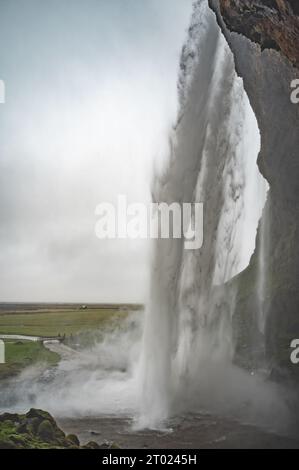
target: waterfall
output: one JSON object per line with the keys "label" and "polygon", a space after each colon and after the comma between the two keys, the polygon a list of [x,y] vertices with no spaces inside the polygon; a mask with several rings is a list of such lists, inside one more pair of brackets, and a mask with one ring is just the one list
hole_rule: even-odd
{"label": "waterfall", "polygon": [[[202,202],[204,206],[204,244],[200,250],[190,251],[184,249],[184,241],[180,239],[160,239],[155,242],[149,305],[146,314],[141,365],[142,375],[142,423],[154,426],[176,412],[190,409],[206,397],[217,399],[217,386],[231,366],[234,352],[231,321],[235,306],[235,288],[227,288],[229,281],[246,267],[254,250],[257,227],[266,198],[266,184],[259,172],[256,163],[260,145],[260,136],[256,120],[243,87],[243,81],[236,75],[233,56],[208,5],[207,0],[200,0],[195,3],[187,40],[182,52],[178,85],[180,106],[177,122],[170,140],[170,152],[168,165],[162,174],[155,175],[152,187],[153,199],[157,202]],[[211,386],[214,379],[215,388],[211,393]]]}
{"label": "waterfall", "polygon": [[266,258],[269,254],[268,247],[269,249],[269,235],[268,231],[269,215],[269,201],[266,202],[263,212],[263,216],[261,219],[259,233],[259,246],[258,265],[257,286],[256,290],[257,294],[257,303],[258,307],[257,318],[257,322],[258,328],[261,334],[264,335],[266,328],[267,313],[266,296],[266,281],[265,262]]}

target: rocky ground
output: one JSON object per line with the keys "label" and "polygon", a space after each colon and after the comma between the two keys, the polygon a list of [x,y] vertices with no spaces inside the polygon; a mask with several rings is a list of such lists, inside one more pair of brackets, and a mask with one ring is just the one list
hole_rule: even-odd
{"label": "rocky ground", "polygon": [[45,411],[31,408],[25,415],[6,413],[0,415],[0,449],[22,449],[26,448],[45,449],[55,448],[84,449],[88,449],[113,448],[113,444],[107,444],[101,445],[92,441],[87,442],[85,445],[81,445],[77,436],[73,434],[66,435],[58,426],[53,417]]}
{"label": "rocky ground", "polygon": [[258,449],[295,449],[299,449],[299,441],[291,437],[281,435],[252,426],[207,414],[191,414],[171,419],[164,430],[134,429],[134,423],[130,417],[104,416],[77,418],[66,418],[58,420],[59,425],[48,412],[32,408],[26,414],[6,413],[0,415],[0,449],[106,449],[127,448],[136,449],[140,448],[159,449],[225,449]]}
{"label": "rocky ground", "polygon": [[273,432],[263,430],[255,426],[243,424],[232,419],[227,419],[209,414],[189,414],[171,419],[164,430],[152,430],[148,429],[138,430],[134,429],[134,422],[129,417],[105,416],[65,419],[59,419],[59,423],[67,432],[76,433],[83,442],[91,438],[100,444],[105,439],[109,441],[115,440],[121,449],[137,449],[141,448],[156,449],[299,449],[299,440],[291,437],[279,435]]}

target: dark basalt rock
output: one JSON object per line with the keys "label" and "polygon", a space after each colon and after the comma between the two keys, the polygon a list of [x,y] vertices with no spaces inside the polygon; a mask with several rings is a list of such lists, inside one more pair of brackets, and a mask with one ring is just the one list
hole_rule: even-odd
{"label": "dark basalt rock", "polygon": [[37,409],[32,409],[24,415],[5,413],[0,416],[0,449],[12,449],[35,448],[48,449],[52,448],[89,449],[101,449],[100,445],[92,441],[82,446],[80,444],[78,437],[72,434],[67,436],[57,425],[56,421],[48,412]]}
{"label": "dark basalt rock", "polygon": [[80,446],[80,442],[77,436],[73,434],[69,434],[71,435],[67,435],[67,440],[71,442],[74,442],[72,443],[76,446]]}
{"label": "dark basalt rock", "polygon": [[256,248],[248,268],[230,283],[238,287],[234,320],[234,329],[236,348],[236,361],[245,367],[254,368],[265,364],[272,371],[271,378],[280,377],[279,381],[299,380],[299,367],[292,364],[290,358],[290,345],[292,340],[299,338],[299,291],[298,287],[299,271],[299,131],[299,105],[291,102],[291,82],[299,76],[299,2],[282,0],[209,0],[209,4],[216,14],[218,22],[234,55],[236,71],[243,78],[244,86],[257,119],[261,135],[261,149],[258,159],[259,169],[270,185],[266,207],[263,214],[263,222],[268,234],[266,243],[264,304],[267,314],[267,320],[264,337],[259,331],[257,325],[257,309],[258,265],[261,252],[261,223],[258,230]]}
{"label": "dark basalt rock", "polygon": [[299,49],[298,45],[299,27],[299,2],[294,0],[220,0],[220,11],[225,23],[229,30],[234,31],[246,36],[252,41],[260,45],[262,49],[274,49],[281,52],[292,64],[298,68],[299,64]]}

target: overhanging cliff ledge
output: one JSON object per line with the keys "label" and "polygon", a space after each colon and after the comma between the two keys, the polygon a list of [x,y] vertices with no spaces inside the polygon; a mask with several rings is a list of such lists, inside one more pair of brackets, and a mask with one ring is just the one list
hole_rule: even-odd
{"label": "overhanging cliff ledge", "polygon": [[299,380],[299,367],[292,364],[290,360],[290,345],[292,340],[299,337],[299,292],[298,288],[299,270],[299,131],[299,105],[291,102],[291,82],[299,77],[299,0],[209,0],[209,4],[216,14],[218,22],[234,55],[236,71],[243,79],[244,86],[257,119],[261,136],[261,149],[258,159],[259,169],[270,185],[267,202],[262,221],[267,233],[265,267],[265,295],[263,308],[267,314],[267,319],[264,337],[259,333],[256,321],[256,295],[258,283],[258,267],[261,254],[261,223],[258,230],[256,248],[248,268],[234,281],[238,283],[238,293],[234,318],[236,341],[236,360],[250,367],[259,366],[265,360],[276,377],[284,370]]}
{"label": "overhanging cliff ledge", "polygon": [[[274,49],[281,52],[295,67],[299,68],[299,48],[298,44],[299,32],[299,0],[220,0],[219,3],[221,14],[229,30],[239,33],[247,37],[252,41],[260,45],[262,49]],[[216,2],[210,1],[211,6]]]}

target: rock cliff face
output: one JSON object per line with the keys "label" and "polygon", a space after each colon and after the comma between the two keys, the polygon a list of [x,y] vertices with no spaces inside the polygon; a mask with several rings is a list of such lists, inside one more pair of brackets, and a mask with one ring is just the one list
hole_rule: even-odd
{"label": "rock cliff face", "polygon": [[228,28],[247,37],[252,41],[260,45],[262,49],[275,49],[285,55],[294,66],[299,67],[299,49],[298,45],[299,29],[299,4],[298,0],[223,0],[219,1],[221,14]]}
{"label": "rock cliff face", "polygon": [[[234,54],[237,73],[243,78],[245,88],[256,116],[261,134],[261,150],[258,160],[259,169],[270,185],[267,202],[258,232],[256,248],[249,267],[233,281],[238,283],[238,294],[234,319],[236,347],[236,360],[250,367],[266,362],[276,378],[287,371],[289,375],[299,378],[299,365],[293,365],[290,360],[290,344],[292,340],[299,337],[299,158],[299,105],[291,102],[291,82],[299,76],[299,1],[293,0],[209,0],[210,7],[215,11],[218,22]],[[257,294],[259,279],[259,261],[264,254],[264,287],[263,308],[267,319],[264,334],[259,331],[257,319]],[[263,226],[267,230],[263,248],[261,240]]]}

